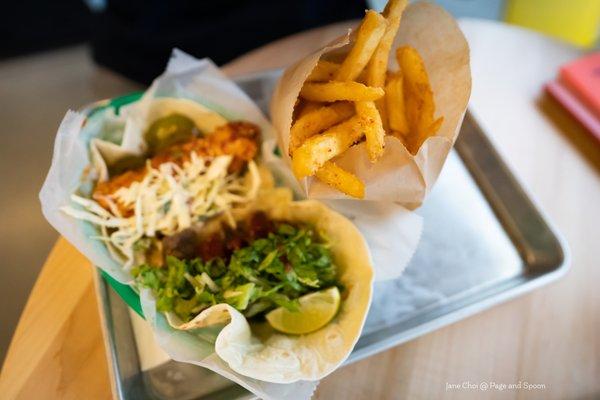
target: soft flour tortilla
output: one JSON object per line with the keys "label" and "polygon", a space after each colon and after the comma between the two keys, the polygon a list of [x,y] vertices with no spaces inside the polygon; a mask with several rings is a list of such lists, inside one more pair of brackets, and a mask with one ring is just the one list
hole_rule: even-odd
{"label": "soft flour tortilla", "polygon": [[328,238],[337,268],[339,281],[344,285],[343,300],[337,316],[325,327],[313,333],[297,336],[277,333],[265,323],[252,328],[241,313],[227,304],[219,304],[206,309],[188,323],[182,323],[173,315],[168,315],[169,323],[177,329],[189,331],[219,324],[227,324],[216,337],[215,350],[219,357],[226,361],[231,369],[240,374],[264,381],[276,383],[290,383],[302,380],[319,380],[333,371],[348,357],[360,335],[370,303],[372,294],[373,271],[369,251],[364,239],[356,227],[347,219],[319,202],[310,200],[291,202],[291,192],[283,187],[264,193],[253,208],[242,213],[257,210],[264,211],[271,219],[308,223],[314,226]]}
{"label": "soft flour tortilla", "polygon": [[[369,161],[364,142],[355,146],[334,160],[338,164],[356,175],[366,183],[365,200],[393,201],[411,209],[419,206],[433,186],[458,135],[471,91],[471,80],[468,45],[455,20],[439,6],[422,2],[409,4],[404,12],[398,33],[390,53],[389,69],[396,70],[395,49],[407,44],[416,48],[423,58],[430,79],[436,106],[436,117],[443,116],[445,120],[439,131],[425,141],[416,155],[412,156],[398,138],[386,135],[384,156],[374,164]],[[288,151],[294,106],[302,85],[320,58],[337,59],[350,50],[354,37],[348,33],[327,46],[304,58],[286,69],[277,86],[271,104],[272,121],[277,133],[279,143],[287,163],[291,164]],[[306,195],[312,198],[348,198],[344,194],[313,178],[303,178],[300,183]]]}

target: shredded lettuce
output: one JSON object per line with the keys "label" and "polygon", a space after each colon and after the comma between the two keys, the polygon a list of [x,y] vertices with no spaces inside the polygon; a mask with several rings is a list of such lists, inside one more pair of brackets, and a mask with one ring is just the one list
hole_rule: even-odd
{"label": "shredded lettuce", "polygon": [[161,267],[144,264],[134,268],[132,272],[138,285],[152,290],[157,300],[157,309],[162,312],[174,312],[184,321],[188,321],[204,309],[218,303],[228,303],[248,317],[259,316],[279,306],[294,311],[298,309],[298,298],[308,293],[336,285],[340,286],[336,280],[336,269],[329,246],[324,238],[310,226],[301,225],[297,226],[287,223],[277,223],[274,232],[269,233],[267,237],[255,240],[249,245],[234,251],[229,260],[218,258],[205,262],[198,258],[191,260],[180,260],[171,256],[166,256],[166,265]]}

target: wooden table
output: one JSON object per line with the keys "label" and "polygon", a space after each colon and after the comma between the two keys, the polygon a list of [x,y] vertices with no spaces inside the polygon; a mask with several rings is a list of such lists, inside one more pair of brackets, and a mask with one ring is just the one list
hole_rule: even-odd
{"label": "wooden table", "polygon": [[[337,371],[322,381],[316,393],[317,399],[410,398],[501,398],[588,399],[600,397],[600,264],[600,151],[571,118],[541,93],[541,84],[554,76],[559,65],[577,56],[578,51],[541,36],[497,23],[465,20],[461,24],[471,44],[474,83],[471,107],[474,114],[570,244],[572,252],[572,270],[561,281],[468,319]],[[85,258],[61,238],[48,257],[21,318],[3,367],[0,383],[0,397],[7,399],[97,399],[110,398],[111,391],[92,280],[92,270]],[[275,42],[240,58],[225,68],[232,75],[281,66],[326,42],[347,28],[348,24],[337,24]],[[492,382],[510,384],[521,381],[546,385],[544,390],[447,390],[446,384]]]}

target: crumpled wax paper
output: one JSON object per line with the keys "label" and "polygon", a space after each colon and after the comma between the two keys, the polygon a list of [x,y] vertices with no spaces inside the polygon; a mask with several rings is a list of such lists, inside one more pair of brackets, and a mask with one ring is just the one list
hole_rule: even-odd
{"label": "crumpled wax paper", "polygon": [[[353,173],[365,182],[365,200],[395,202],[411,209],[420,206],[432,188],[459,133],[471,90],[471,78],[469,60],[469,48],[465,38],[454,19],[440,7],[429,3],[417,2],[409,5],[403,14],[398,33],[390,52],[389,70],[398,70],[394,52],[400,46],[409,45],[417,49],[424,61],[430,80],[436,107],[436,118],[443,115],[444,121],[439,131],[425,141],[415,156],[411,155],[398,138],[386,135],[384,155],[375,163],[370,163],[364,142],[354,146],[333,160],[341,167]],[[286,69],[277,86],[271,102],[272,121],[278,136],[278,142],[283,151],[286,164],[292,165],[287,151],[290,139],[290,132],[294,107],[302,86],[312,70],[322,56],[334,53],[336,58],[350,50],[355,36],[350,32],[328,45],[305,57]],[[303,193],[314,199],[336,199],[349,197],[312,177],[306,177],[299,182]]]}
{"label": "crumpled wax paper", "polygon": [[[71,205],[70,195],[78,189],[83,193],[91,191],[91,182],[99,176],[90,166],[99,160],[97,152],[113,154],[139,152],[142,145],[138,139],[152,99],[159,97],[174,97],[191,100],[217,112],[229,120],[242,119],[257,123],[261,128],[265,144],[275,137],[272,127],[253,102],[208,59],[199,60],[175,49],[164,74],[155,81],[139,102],[121,108],[118,115],[110,109],[88,116],[68,110],[57,132],[51,167],[40,193],[43,214],[51,225],[94,264],[122,283],[131,283],[132,277],[111,257],[104,243],[90,238],[97,235],[97,230],[89,223],[73,219],[59,210],[62,206]],[[419,216],[393,203],[369,206],[364,202],[341,201],[327,204],[350,218],[364,234],[372,252],[377,279],[396,277],[400,274],[415,250],[422,230],[422,221]],[[187,332],[174,330],[163,315],[150,308],[153,301],[148,291],[141,291],[141,298],[145,312],[153,326],[155,336],[160,346],[174,360],[201,365],[234,381],[264,399],[309,399],[319,382],[300,381],[290,384],[276,384],[249,378],[236,373],[214,353],[214,341],[217,332],[203,330],[204,340]],[[280,177],[288,172],[286,167],[273,172]],[[120,144],[119,149],[111,148],[110,142]],[[277,161],[266,164],[273,166]]]}

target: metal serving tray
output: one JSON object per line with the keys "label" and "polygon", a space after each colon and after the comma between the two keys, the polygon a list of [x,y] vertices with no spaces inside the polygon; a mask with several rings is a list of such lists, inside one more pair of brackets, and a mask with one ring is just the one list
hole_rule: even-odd
{"label": "metal serving tray", "polygon": [[[417,212],[424,217],[424,232],[416,253],[402,276],[394,280],[375,283],[374,297],[363,332],[346,365],[398,345],[560,278],[568,270],[569,256],[567,245],[512,174],[471,116],[466,115],[461,134],[436,186],[425,203]],[[245,389],[205,369],[192,365],[171,361],[145,371],[141,369],[128,307],[101,277],[97,287],[115,390],[119,399],[236,399],[253,397]],[[280,71],[271,71],[237,79],[237,83],[268,113],[269,98]]]}

